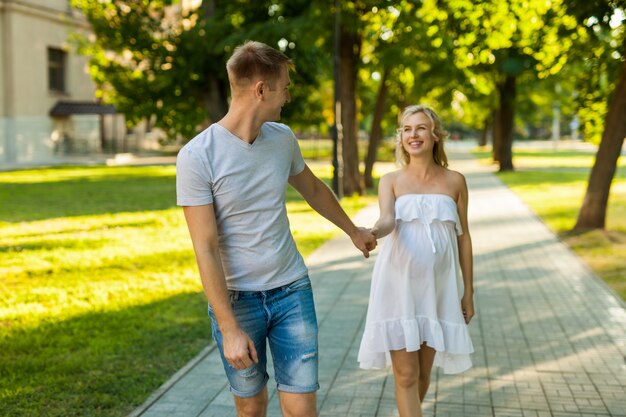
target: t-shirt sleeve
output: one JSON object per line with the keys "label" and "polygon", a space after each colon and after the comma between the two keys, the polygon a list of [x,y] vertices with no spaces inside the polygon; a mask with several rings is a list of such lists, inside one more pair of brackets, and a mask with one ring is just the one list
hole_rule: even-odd
{"label": "t-shirt sleeve", "polygon": [[294,176],[300,174],[304,170],[305,164],[299,145],[298,141],[292,131],[290,130],[291,137],[293,145],[293,152],[292,159],[289,176]]}
{"label": "t-shirt sleeve", "polygon": [[213,203],[212,184],[211,176],[209,171],[198,155],[188,148],[184,148],[178,153],[176,164],[176,183],[177,205],[182,206],[193,206],[204,205]]}

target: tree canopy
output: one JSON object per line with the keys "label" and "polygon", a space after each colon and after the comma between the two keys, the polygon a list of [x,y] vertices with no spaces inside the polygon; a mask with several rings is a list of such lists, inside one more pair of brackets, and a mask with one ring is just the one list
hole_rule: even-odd
{"label": "tree canopy", "polygon": [[115,105],[131,125],[147,118],[171,136],[181,135],[189,140],[203,126],[220,118],[227,110],[228,86],[225,63],[235,46],[249,39],[265,42],[286,52],[297,64],[297,71],[293,77],[299,88],[293,92],[293,105],[285,109],[285,116],[297,124],[322,123],[321,100],[307,100],[311,96],[320,96],[315,88],[329,67],[324,50],[319,47],[323,34],[313,29],[322,9],[307,1],[264,2],[242,1],[225,2],[204,0],[198,8],[184,9],[180,2],[170,0],[93,2],[88,0],[72,0],[72,5],[82,10],[92,26],[94,36],[76,39],[80,52],[90,57],[90,73],[98,88],[98,98]]}
{"label": "tree canopy", "polygon": [[311,2],[303,0],[228,1],[210,0],[183,2],[172,0],[112,0],[106,1],[72,0],[72,5],[82,10],[93,27],[93,36],[77,39],[80,51],[90,57],[90,72],[98,87],[98,96],[124,113],[131,124],[147,118],[171,136],[188,139],[227,111],[228,93],[225,62],[235,46],[249,39],[259,40],[284,51],[296,62],[292,102],[283,113],[283,119],[297,130],[327,133],[333,118],[333,30],[336,13],[341,17],[340,36],[343,152],[347,194],[361,191],[357,143],[360,131],[368,130],[371,140],[366,159],[365,183],[372,186],[372,167],[379,142],[395,130],[398,114],[405,105],[419,102],[434,105],[449,127],[465,130],[493,130],[494,157],[502,170],[513,169],[512,149],[513,133],[533,135],[546,131],[555,108],[568,118],[579,117],[584,138],[606,143],[608,115],[624,121],[621,106],[609,101],[620,93],[624,62],[624,15],[626,0],[573,2],[562,0],[487,0],[479,2],[468,0],[364,0]]}

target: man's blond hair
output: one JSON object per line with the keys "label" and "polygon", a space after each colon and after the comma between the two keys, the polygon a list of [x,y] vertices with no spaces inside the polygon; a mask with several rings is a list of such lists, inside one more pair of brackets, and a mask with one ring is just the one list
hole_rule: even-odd
{"label": "man's blond hair", "polygon": [[293,61],[281,52],[263,43],[254,41],[248,41],[236,48],[226,65],[229,79],[231,86],[244,86],[256,80],[264,80],[272,89],[276,80],[280,77],[282,68],[293,69]]}

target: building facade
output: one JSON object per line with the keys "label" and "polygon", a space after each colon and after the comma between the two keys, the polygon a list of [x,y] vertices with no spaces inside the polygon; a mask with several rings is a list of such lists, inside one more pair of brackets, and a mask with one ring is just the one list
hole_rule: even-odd
{"label": "building facade", "polygon": [[89,24],[77,10],[71,8],[69,0],[0,0],[0,168],[21,165],[35,165],[53,163],[65,155],[101,152],[106,136],[114,140],[125,137],[126,131],[123,117],[116,114],[113,106],[100,106],[95,101],[95,86],[88,73],[88,58],[76,54],[69,40],[71,33],[78,32],[89,34]]}

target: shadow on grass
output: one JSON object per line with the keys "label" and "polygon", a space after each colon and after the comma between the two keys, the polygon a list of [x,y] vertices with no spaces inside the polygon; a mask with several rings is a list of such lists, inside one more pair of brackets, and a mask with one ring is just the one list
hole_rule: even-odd
{"label": "shadow on grass", "polygon": [[121,310],[92,312],[59,322],[45,323],[33,329],[3,329],[0,344],[0,415],[77,416],[125,416],[210,342],[210,322],[205,313],[206,303],[201,293],[183,293],[145,305],[131,306]]}

